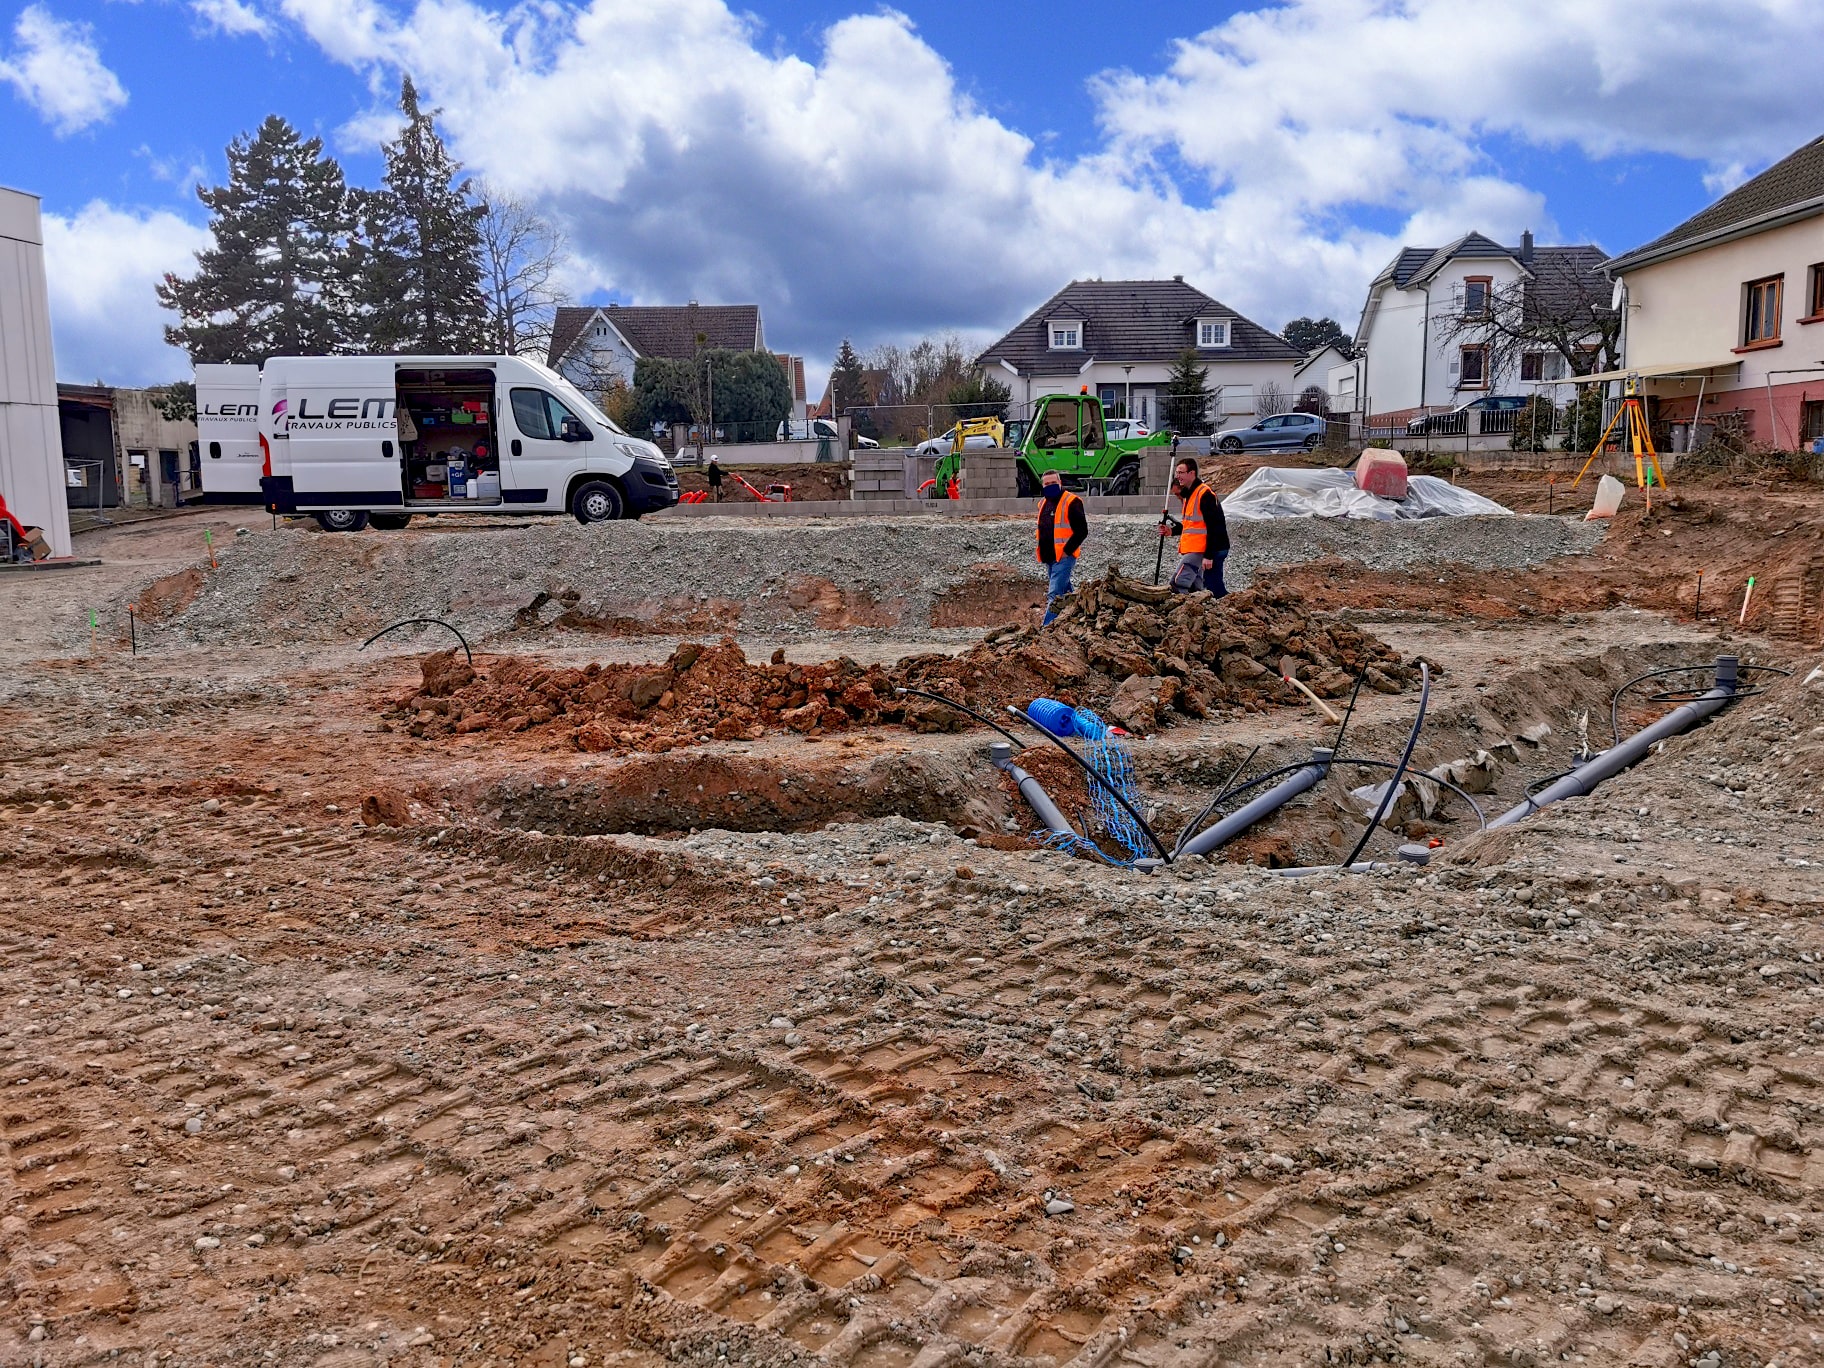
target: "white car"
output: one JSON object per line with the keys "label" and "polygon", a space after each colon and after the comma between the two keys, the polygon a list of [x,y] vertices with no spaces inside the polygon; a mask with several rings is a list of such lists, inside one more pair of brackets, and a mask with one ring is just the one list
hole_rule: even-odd
{"label": "white car", "polygon": [[[817,438],[838,438],[839,432],[836,423],[829,419],[819,418],[812,423],[812,435]],[[859,448],[879,448],[879,441],[854,432],[853,437],[854,445]]]}
{"label": "white car", "polygon": [[1106,435],[1111,440],[1124,440],[1145,438],[1151,435],[1151,430],[1145,422],[1135,419],[1116,419],[1105,420]]}
{"label": "white car", "polygon": [[[956,428],[954,426],[938,436],[927,439],[916,446],[915,453],[920,456],[942,457],[954,451]],[[984,449],[993,448],[995,444],[991,435],[982,433],[967,436],[964,441],[965,449]]]}

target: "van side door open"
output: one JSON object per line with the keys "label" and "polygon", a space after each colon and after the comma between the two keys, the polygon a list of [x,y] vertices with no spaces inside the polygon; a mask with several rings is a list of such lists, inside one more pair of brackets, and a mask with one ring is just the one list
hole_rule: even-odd
{"label": "van side door open", "polygon": [[298,368],[287,387],[289,465],[297,507],[398,507],[404,502],[396,411],[397,399],[391,367],[355,358]]}

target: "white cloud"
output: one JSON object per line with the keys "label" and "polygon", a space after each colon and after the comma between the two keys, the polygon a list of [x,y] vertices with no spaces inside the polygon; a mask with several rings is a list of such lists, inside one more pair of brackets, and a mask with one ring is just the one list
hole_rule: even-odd
{"label": "white cloud", "polygon": [[265,15],[242,0],[191,0],[190,9],[210,27],[229,36],[248,36],[269,37],[273,28]]}
{"label": "white cloud", "polygon": [[1159,71],[1108,73],[1090,83],[1103,141],[1090,155],[1060,159],[976,106],[907,18],[887,10],[835,22],[814,54],[800,58],[720,0],[530,0],[502,13],[469,0],[282,0],[271,10],[375,84],[374,109],[345,125],[341,138],[372,139],[396,117],[385,112],[398,71],[409,69],[471,171],[560,215],[580,256],[578,288],[612,290],[640,301],[758,300],[773,344],[824,358],[845,333],[862,345],[947,327],[991,337],[1070,278],[1179,274],[1271,327],[1301,312],[1353,319],[1367,281],[1402,242],[1441,243],[1471,228],[1507,238],[1584,218],[1575,204],[1551,203],[1500,164],[1510,146],[1599,158],[1645,152],[1693,159],[1721,186],[1817,134],[1807,102],[1765,74],[1775,53],[1783,70],[1808,70],[1824,52],[1824,7],[1804,0],[1664,0],[1643,23],[1638,4],[1593,0],[1293,0],[1238,15],[1177,45]]}
{"label": "white cloud", "polygon": [[41,5],[33,4],[21,11],[14,26],[14,52],[0,60],[0,80],[8,84],[62,137],[104,121],[127,102],[129,96],[114,73],[102,63],[88,24],[60,21]]}
{"label": "white cloud", "polygon": [[185,376],[190,368],[186,355],[162,342],[162,327],[173,318],[158,306],[153,287],[168,272],[190,275],[195,269],[194,254],[210,242],[207,231],[168,211],[136,212],[94,201],[70,218],[48,212],[44,217],[46,264],[57,367],[60,378],[75,382],[132,385],[160,383]]}

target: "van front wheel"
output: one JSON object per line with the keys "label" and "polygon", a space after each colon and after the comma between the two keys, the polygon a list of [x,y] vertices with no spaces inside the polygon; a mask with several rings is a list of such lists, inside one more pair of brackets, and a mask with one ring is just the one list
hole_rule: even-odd
{"label": "van front wheel", "polygon": [[369,515],[364,511],[340,509],[316,513],[314,518],[325,532],[357,532],[362,530],[368,525]]}
{"label": "van front wheel", "polygon": [[579,486],[572,497],[571,510],[579,522],[585,524],[616,520],[623,516],[624,505],[620,491],[606,481],[591,481]]}

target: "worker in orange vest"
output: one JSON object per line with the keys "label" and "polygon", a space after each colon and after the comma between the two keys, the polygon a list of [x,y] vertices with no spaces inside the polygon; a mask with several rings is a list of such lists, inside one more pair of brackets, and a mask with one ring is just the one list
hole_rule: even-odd
{"label": "worker in orange vest", "polygon": [[1174,592],[1188,593],[1203,587],[1219,598],[1227,594],[1223,579],[1223,563],[1231,548],[1220,500],[1199,478],[1195,459],[1181,458],[1174,468],[1172,491],[1182,500],[1182,522],[1164,518],[1159,524],[1159,533],[1162,538],[1177,530],[1180,563],[1170,582]]}
{"label": "worker in orange vest", "polygon": [[1078,551],[1088,535],[1085,507],[1080,496],[1064,489],[1058,471],[1050,470],[1041,475],[1042,495],[1037,512],[1037,560],[1047,567],[1049,581],[1044,626],[1055,620],[1057,600],[1072,591],[1072,576]]}

